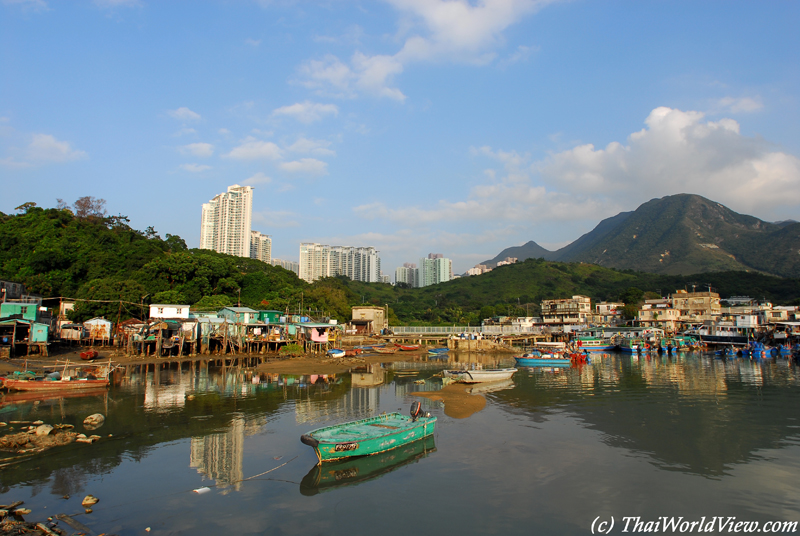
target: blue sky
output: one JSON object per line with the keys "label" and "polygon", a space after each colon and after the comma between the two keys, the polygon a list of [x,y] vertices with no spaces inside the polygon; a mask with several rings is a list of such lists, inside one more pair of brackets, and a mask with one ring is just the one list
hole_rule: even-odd
{"label": "blue sky", "polygon": [[254,185],[253,228],[273,237],[273,257],[297,260],[300,241],[379,248],[385,273],[433,252],[444,253],[459,273],[509,247],[533,240],[551,250],[571,242],[606,218],[656,197],[693,192],[766,220],[800,219],[800,2],[684,2],[485,0],[290,1],[0,0],[0,211],[7,213],[28,200],[46,208],[87,195],[105,199],[109,213],[127,215],[136,228],[181,235],[192,248],[198,246],[201,205],[234,183]]}

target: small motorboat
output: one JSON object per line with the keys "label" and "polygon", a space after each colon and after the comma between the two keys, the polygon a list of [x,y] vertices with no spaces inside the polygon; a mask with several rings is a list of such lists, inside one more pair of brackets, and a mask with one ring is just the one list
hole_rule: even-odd
{"label": "small motorboat", "polygon": [[327,355],[334,358],[340,358],[345,356],[346,354],[345,350],[341,349],[339,349],[333,348],[335,349],[330,349],[327,351]]}
{"label": "small motorboat", "polygon": [[569,366],[571,362],[571,358],[555,353],[543,353],[538,350],[532,350],[531,352],[518,356],[514,356],[515,361],[518,366]]}
{"label": "small motorboat", "polygon": [[393,354],[397,352],[399,348],[395,347],[373,347],[373,351],[382,354]]}
{"label": "small motorboat", "polygon": [[347,458],[376,454],[404,446],[433,434],[437,418],[423,411],[420,402],[413,402],[409,417],[397,412],[317,429],[301,436],[301,442],[312,447],[320,463]]}
{"label": "small motorboat", "polygon": [[448,378],[452,378],[461,383],[475,383],[506,380],[510,379],[517,370],[516,368],[508,368],[504,369],[491,369],[469,370],[449,370],[443,371],[443,377]]}

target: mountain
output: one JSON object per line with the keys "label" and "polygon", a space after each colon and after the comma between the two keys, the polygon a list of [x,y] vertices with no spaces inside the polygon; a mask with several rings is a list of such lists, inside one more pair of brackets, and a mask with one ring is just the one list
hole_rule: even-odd
{"label": "mountain", "polygon": [[[624,212],[600,222],[597,227],[574,242],[555,252],[542,249],[530,257],[569,262],[585,262],[607,267],[673,275],[723,271],[757,271],[782,277],[800,277],[800,223],[789,221],[777,223],[766,222],[752,216],[739,214],[718,203],[697,195],[679,194],[649,201],[632,212]],[[510,247],[497,257],[504,258],[505,252],[515,249]],[[529,257],[516,255],[521,261]],[[528,244],[517,249],[523,250]]]}
{"label": "mountain", "polygon": [[503,260],[508,257],[514,257],[521,261],[530,258],[543,258],[547,260],[554,260],[555,252],[550,251],[540,246],[533,241],[530,241],[521,246],[516,246],[507,248],[501,252],[494,258],[481,263],[491,268],[495,268],[498,262]]}

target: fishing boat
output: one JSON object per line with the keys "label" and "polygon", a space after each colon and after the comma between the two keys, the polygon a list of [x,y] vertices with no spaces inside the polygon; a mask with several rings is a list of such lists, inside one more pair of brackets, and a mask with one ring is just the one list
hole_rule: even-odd
{"label": "fishing boat", "polygon": [[312,447],[320,463],[347,458],[377,454],[403,446],[433,434],[437,418],[423,411],[419,402],[414,402],[411,407],[410,418],[397,412],[317,429],[301,436],[301,442]]}
{"label": "fishing boat", "polygon": [[436,451],[434,436],[429,434],[425,439],[407,444],[394,450],[370,456],[352,458],[323,465],[316,464],[300,482],[300,493],[307,496],[312,496],[325,491],[358,484],[372,480],[409,464],[414,463]]}
{"label": "fishing boat", "polygon": [[504,369],[492,369],[470,370],[449,370],[443,371],[443,376],[452,378],[461,383],[476,383],[485,382],[506,380],[512,377],[517,370],[516,368],[508,368]]}
{"label": "fishing boat", "polygon": [[95,389],[108,387],[109,383],[109,378],[73,378],[70,377],[57,380],[39,379],[35,380],[21,379],[5,379],[3,386],[10,391],[30,391],[47,392],[65,390],[72,390]]}
{"label": "fishing boat", "polygon": [[591,352],[607,352],[615,349],[616,345],[610,339],[598,337],[577,337],[575,340],[575,344],[579,350],[583,351],[584,350]]}
{"label": "fishing boat", "polygon": [[638,338],[623,338],[619,344],[619,348],[622,353],[626,353],[635,354],[641,353],[645,349],[644,344],[642,340]]}
{"label": "fishing boat", "polygon": [[345,350],[341,349],[334,348],[327,351],[327,355],[334,358],[339,358],[344,357],[346,353]]}
{"label": "fishing boat", "polygon": [[395,347],[373,347],[373,351],[382,354],[393,354],[397,352],[399,348]]}
{"label": "fishing boat", "polygon": [[420,346],[421,345],[406,345],[396,344],[397,347],[402,351],[412,351],[419,350]]}
{"label": "fishing boat", "polygon": [[518,356],[514,356],[515,361],[518,366],[569,366],[571,362],[571,358],[567,357],[562,354],[548,353],[543,353],[538,350],[532,350],[531,352]]}

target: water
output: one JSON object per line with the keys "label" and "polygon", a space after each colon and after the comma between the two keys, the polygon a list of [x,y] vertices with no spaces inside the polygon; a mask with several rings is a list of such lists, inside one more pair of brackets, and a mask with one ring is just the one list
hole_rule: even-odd
{"label": "water", "polygon": [[[255,384],[250,374],[198,367],[129,374],[106,394],[39,401],[2,401],[0,419],[74,423],[80,430],[84,416],[100,411],[108,420],[96,433],[104,438],[93,445],[77,444],[56,448],[0,470],[0,504],[23,499],[33,521],[60,513],[82,513],[75,518],[99,534],[195,534],[517,534],[589,534],[594,520],[615,520],[614,533],[624,529],[623,518],[639,516],[643,522],[670,515],[693,521],[731,515],[742,521],[800,521],[800,370],[785,360],[755,362],[689,354],[681,357],[644,359],[615,355],[594,359],[591,365],[570,369],[521,369],[504,389],[485,392],[487,407],[463,420],[446,416],[441,403],[419,399],[438,419],[434,440],[386,456],[315,471],[314,451],[298,441],[301,434],[328,424],[409,408],[413,391],[440,388],[433,374],[444,366],[433,363],[395,363],[373,375],[347,374],[327,377],[260,375]],[[86,515],[79,502],[90,492],[101,501]],[[509,366],[509,359],[483,355],[475,359]],[[420,370],[419,375],[397,375],[394,370]],[[386,383],[373,387],[352,387],[382,380]],[[212,490],[199,495],[191,490],[208,486]]]}

